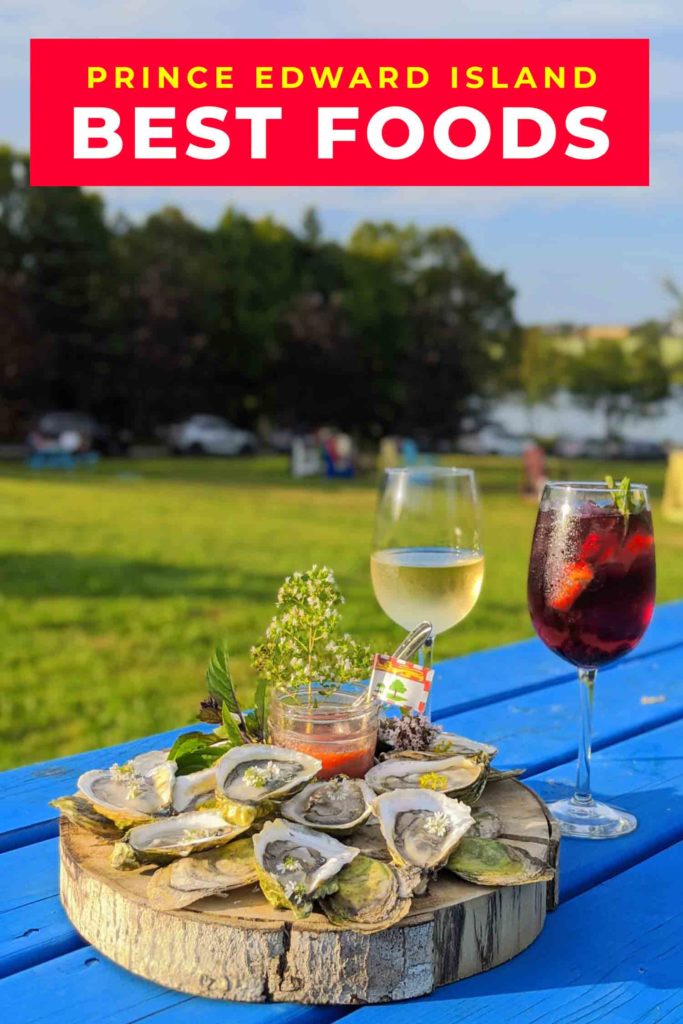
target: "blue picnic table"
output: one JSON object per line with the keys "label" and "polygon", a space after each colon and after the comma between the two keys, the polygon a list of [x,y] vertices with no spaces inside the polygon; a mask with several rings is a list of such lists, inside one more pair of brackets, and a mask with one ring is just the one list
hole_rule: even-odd
{"label": "blue picnic table", "polygon": [[[683,663],[683,602],[659,607],[653,624],[635,653],[600,674],[596,695],[593,781],[596,796],[607,798],[639,816],[639,830],[615,841],[561,840],[561,902],[534,945],[507,964],[410,1002],[361,1008],[219,1003],[160,988],[121,969],[85,943],[68,922],[58,897],[57,820],[48,800],[73,791],[78,774],[171,742],[176,731],[1,774],[0,824],[0,1003],[10,1024],[45,1022],[52,1024],[125,1024],[152,1019],[155,1024],[193,1024],[228,1020],[233,1024],[326,1024],[344,1016],[355,1024],[429,1024],[433,1021],[532,1024],[603,1021],[629,1022],[683,1022]],[[444,662],[437,667],[433,717],[449,729],[497,744],[501,766],[526,766],[528,783],[548,801],[572,790],[579,702],[575,674],[535,639]]]}

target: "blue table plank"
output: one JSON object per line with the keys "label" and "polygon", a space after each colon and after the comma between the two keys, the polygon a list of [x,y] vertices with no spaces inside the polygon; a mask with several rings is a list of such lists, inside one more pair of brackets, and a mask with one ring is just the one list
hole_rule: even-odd
{"label": "blue table plank", "polygon": [[[438,667],[439,676],[435,691],[435,717],[449,728],[501,744],[502,758],[540,770],[572,758],[575,745],[578,697],[571,682],[575,675],[536,640],[443,662]],[[672,720],[683,714],[683,686],[676,668],[683,650],[683,601],[659,608],[654,623],[637,652],[601,674],[598,687],[596,748]],[[170,744],[181,729],[170,732],[95,751],[2,773],[4,799],[0,813],[0,851],[20,847],[56,835],[56,812],[48,806],[51,798],[74,790],[77,775],[89,769],[123,761],[142,751]],[[638,704],[641,694],[658,695],[665,690],[666,703],[647,706]],[[544,738],[545,761],[536,757],[539,737]]]}
{"label": "blue table plank", "polygon": [[162,1024],[205,1024],[229,1020],[231,1024],[328,1024],[344,1014],[344,1009],[307,1007],[290,1004],[271,1005],[234,1003],[229,1004],[194,998],[162,988],[118,967],[90,947],[79,950],[0,980],[0,1005],[13,1024],[92,1024],[125,1024],[151,1018]]}
{"label": "blue table plank", "polygon": [[59,879],[59,857],[57,839],[52,839],[18,850],[11,851],[0,856],[0,978],[72,951],[85,945],[84,941],[71,926],[61,906],[58,895]]}
{"label": "blue table plank", "polygon": [[[449,659],[438,664],[432,695],[434,720],[440,720],[456,712],[472,709],[512,697],[530,693],[558,683],[576,680],[576,672],[573,667],[551,652],[537,638],[496,648],[465,657]],[[671,650],[683,648],[683,602],[674,602],[657,607],[653,620],[640,645],[624,659],[602,670],[604,674],[626,665],[640,662]],[[438,637],[435,650],[438,658]]]}
{"label": "blue table plank", "polygon": [[[500,750],[497,764],[524,766],[531,772],[539,772],[576,757],[579,714],[578,680],[569,685],[561,683],[525,695],[447,717],[439,722],[445,727],[495,744]],[[654,729],[683,717],[683,654],[676,649],[640,661],[625,661],[611,670],[598,675],[595,693],[594,728],[594,749],[598,750],[648,730]]]}
{"label": "blue table plank", "polygon": [[[683,840],[683,720],[620,743],[596,754],[593,759],[594,792],[596,796],[635,814],[640,825],[635,832],[618,840],[587,843],[581,840],[563,838],[561,844],[561,902],[571,899],[662,850]],[[546,802],[574,793],[575,767],[572,763],[554,768],[528,781]],[[683,985],[683,952],[681,978]]]}
{"label": "blue table plank", "polygon": [[618,1024],[652,1024],[662,1020],[670,1024],[683,1019],[682,954],[683,928],[680,909],[683,898],[683,846],[676,845],[565,905],[549,917],[543,933],[529,949],[509,963],[490,972],[437,990],[431,996],[407,1003],[364,1008],[350,1015],[348,1024],[431,1024],[435,1021],[468,1022],[475,1024],[572,1024],[609,1021]]}

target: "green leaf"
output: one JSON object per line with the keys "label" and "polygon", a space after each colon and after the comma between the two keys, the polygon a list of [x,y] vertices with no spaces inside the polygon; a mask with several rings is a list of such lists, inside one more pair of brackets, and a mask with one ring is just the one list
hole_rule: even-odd
{"label": "green leaf", "polygon": [[624,529],[627,530],[629,517],[632,512],[638,512],[640,509],[640,503],[631,492],[630,487],[631,485],[630,478],[624,476],[617,484],[611,476],[606,476],[605,481],[607,485],[613,492],[613,498],[614,504],[617,509],[624,517]]}
{"label": "green leaf", "polygon": [[212,656],[206,674],[206,681],[209,694],[222,704],[226,705],[229,711],[238,715],[246,732],[242,711],[236,697],[232,680],[227,645],[223,643],[217,647]]}
{"label": "green leaf", "polygon": [[228,705],[224,702],[222,708],[222,724],[221,731],[225,736],[229,742],[231,747],[243,744],[245,740],[240,730],[239,726],[233,717]]}
{"label": "green leaf", "polygon": [[231,741],[216,744],[216,733],[204,733],[195,731],[183,734],[176,740],[168,756],[168,760],[176,761],[177,773],[180,776],[191,774],[209,767],[223,754],[235,744]]}
{"label": "green leaf", "polygon": [[177,762],[178,758],[187,753],[204,748],[212,744],[215,740],[213,735],[197,731],[194,731],[182,734],[177,738],[168,754],[168,760]]}
{"label": "green leaf", "polygon": [[244,715],[248,736],[250,740],[261,741],[263,737],[260,731],[260,727],[258,717],[256,712],[254,709],[250,709],[245,711]]}

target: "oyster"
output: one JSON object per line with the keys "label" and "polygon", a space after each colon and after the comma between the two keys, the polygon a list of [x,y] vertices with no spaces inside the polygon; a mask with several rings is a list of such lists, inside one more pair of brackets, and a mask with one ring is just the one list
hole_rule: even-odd
{"label": "oyster", "polygon": [[432,759],[420,752],[408,751],[391,755],[367,772],[366,781],[378,794],[403,789],[425,789],[444,793],[470,803],[476,802],[487,782],[490,760],[489,756],[483,753],[468,755],[454,755],[441,759]]}
{"label": "oyster", "polygon": [[494,746],[485,742],[472,740],[458,734],[442,731],[431,741],[427,752],[429,756],[439,756],[443,757],[455,754],[464,754],[485,753],[491,761],[498,753],[498,749]]}
{"label": "oyster", "polygon": [[177,777],[174,784],[172,803],[173,810],[178,813],[195,810],[204,805],[213,798],[216,784],[215,766],[211,766],[193,773]]}
{"label": "oyster", "polygon": [[352,862],[343,868],[337,877],[337,891],[321,900],[321,908],[331,923],[336,926],[367,934],[383,930],[401,920],[411,909],[411,897],[404,894],[399,873],[394,866],[360,854]]}
{"label": "oyster", "polygon": [[474,819],[474,824],[468,832],[468,838],[475,837],[479,838],[494,839],[498,837],[502,831],[502,823],[497,813],[490,808],[481,806],[472,809],[472,815]]}
{"label": "oyster", "polygon": [[439,793],[424,789],[410,789],[384,793],[378,797],[373,806],[393,862],[400,867],[414,866],[424,870],[433,870],[445,863],[454,848],[473,824],[471,810],[466,804]]}
{"label": "oyster", "polygon": [[305,917],[311,912],[313,900],[335,892],[338,884],[336,877],[343,867],[351,862],[359,852],[356,848],[343,845],[336,839],[316,830],[280,819],[265,824],[260,832],[252,837],[260,885],[265,897],[275,907],[292,910],[296,917]]}
{"label": "oyster", "polygon": [[491,783],[508,779],[513,779],[518,778],[525,774],[526,769],[522,768],[516,769],[498,769],[492,767],[489,772],[488,782]]}
{"label": "oyster", "polygon": [[553,869],[543,862],[531,856],[524,850],[494,839],[465,837],[450,855],[446,865],[449,870],[464,880],[483,886],[495,886],[518,885],[551,880],[554,875]]}
{"label": "oyster", "polygon": [[83,828],[90,832],[103,838],[113,840],[121,838],[125,831],[116,826],[113,821],[97,812],[90,802],[78,794],[62,797],[51,801],[51,805],[58,809],[73,824]]}
{"label": "oyster", "polygon": [[252,839],[240,838],[220,848],[192,854],[157,870],[151,878],[147,888],[147,897],[153,907],[163,910],[180,909],[208,896],[220,896],[233,889],[258,881]]}
{"label": "oyster", "polygon": [[300,752],[266,744],[245,744],[228,751],[215,765],[217,806],[227,819],[238,824],[249,825],[258,818],[265,817],[273,812],[281,801],[299,790],[316,776],[323,764],[318,760]]}
{"label": "oyster", "polygon": [[375,795],[364,781],[350,778],[341,775],[329,780],[310,783],[297,794],[283,803],[280,809],[282,815],[289,820],[338,836],[350,834],[367,820],[371,813],[370,805]]}
{"label": "oyster", "polygon": [[124,868],[136,867],[143,863],[165,864],[178,857],[184,857],[192,853],[226,844],[246,830],[246,826],[240,826],[229,823],[218,813],[211,811],[197,811],[182,814],[155,821],[132,828],[121,842],[115,844],[112,856],[114,866]]}
{"label": "oyster", "polygon": [[170,811],[176,768],[175,762],[167,761],[167,751],[151,751],[137,757],[122,765],[114,764],[110,769],[89,771],[80,776],[77,783],[79,792],[99,813],[122,828],[130,827],[153,819]]}

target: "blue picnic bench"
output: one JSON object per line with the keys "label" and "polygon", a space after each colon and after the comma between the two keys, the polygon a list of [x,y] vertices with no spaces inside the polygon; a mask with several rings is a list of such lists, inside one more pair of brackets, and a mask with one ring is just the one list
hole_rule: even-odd
{"label": "blue picnic bench", "polygon": [[[434,1021],[485,1024],[564,1024],[614,1021],[620,1024],[683,1021],[683,602],[659,607],[653,624],[635,653],[601,673],[596,691],[593,791],[638,815],[639,830],[615,841],[561,840],[561,902],[535,944],[508,964],[408,1003],[362,1007],[307,1007],[291,1004],[228,1004],[195,998],[151,984],[116,966],[82,940],[68,922],[58,897],[57,820],[49,799],[73,791],[79,773],[173,741],[176,731],[1,774],[0,822],[0,1004],[11,1024],[127,1024],[150,1019],[156,1024],[205,1024],[228,1021],[232,1024],[326,1024],[344,1016],[352,1024],[427,1024]],[[497,744],[501,766],[526,766],[528,783],[547,800],[567,793],[573,785],[578,713],[577,685],[574,673],[535,639],[438,664],[434,696],[434,718],[450,729]]]}

